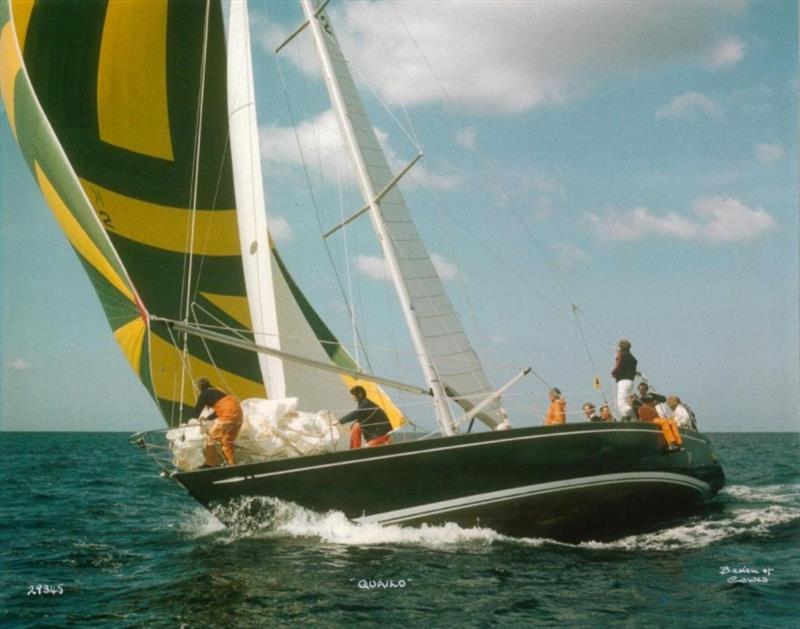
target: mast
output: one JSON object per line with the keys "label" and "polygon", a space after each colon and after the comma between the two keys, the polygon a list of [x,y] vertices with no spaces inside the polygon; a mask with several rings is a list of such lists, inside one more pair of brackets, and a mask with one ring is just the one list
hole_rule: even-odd
{"label": "mast", "polygon": [[[378,192],[369,173],[366,159],[348,112],[348,107],[335,70],[326,38],[333,36],[325,14],[318,11],[311,0],[300,0],[307,21],[311,28],[332,104],[349,153],[355,165],[359,187],[365,203],[369,208],[369,213],[387,263],[391,279],[395,287],[403,314],[424,375],[433,395],[436,418],[443,434],[449,436],[455,434],[454,423],[444,386],[440,379],[435,365],[426,344],[419,320],[412,304],[408,285],[400,270],[400,264],[394,242],[384,220],[378,200]],[[325,26],[320,22],[324,19]]]}

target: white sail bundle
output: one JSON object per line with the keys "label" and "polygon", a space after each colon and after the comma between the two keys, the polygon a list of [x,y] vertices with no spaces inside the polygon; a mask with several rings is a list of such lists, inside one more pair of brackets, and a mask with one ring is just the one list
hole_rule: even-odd
{"label": "white sail bundle", "polygon": [[[269,460],[322,453],[347,448],[347,434],[341,425],[334,423],[336,418],[329,410],[315,413],[298,411],[298,398],[270,399],[252,398],[242,401],[243,423],[235,442],[236,460],[238,464],[254,463]],[[205,462],[203,452],[207,442],[206,436],[211,423],[193,419],[181,426],[167,431],[166,435],[176,468],[182,471],[198,470]]]}

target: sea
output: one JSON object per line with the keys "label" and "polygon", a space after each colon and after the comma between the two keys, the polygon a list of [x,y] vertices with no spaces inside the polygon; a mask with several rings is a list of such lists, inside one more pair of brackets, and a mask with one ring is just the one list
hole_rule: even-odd
{"label": "sea", "polygon": [[[511,538],[485,528],[462,528],[455,525],[408,527],[353,524],[340,513],[314,513],[290,504],[277,504],[266,519],[226,528],[173,481],[160,476],[153,462],[121,433],[0,433],[0,532],[0,627],[333,627],[358,625],[395,627],[800,627],[800,436],[796,434],[709,434],[727,475],[726,488],[704,509],[655,531],[604,543],[566,544],[547,539]],[[393,479],[385,491],[401,487],[404,479]]]}

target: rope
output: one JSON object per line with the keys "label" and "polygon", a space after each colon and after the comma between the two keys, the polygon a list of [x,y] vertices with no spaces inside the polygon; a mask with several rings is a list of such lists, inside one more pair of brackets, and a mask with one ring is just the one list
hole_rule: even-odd
{"label": "rope", "polygon": [[[315,196],[307,163],[298,132],[294,114],[280,63],[276,55],[276,65],[280,79],[283,93],[289,113],[291,123],[301,160],[302,167],[311,199],[320,235],[324,234],[325,230],[322,224],[317,201]],[[351,318],[355,317],[352,306],[348,298],[329,246],[326,239],[322,238],[324,247],[339,288],[341,294]],[[368,368],[371,372],[372,368],[369,356],[365,353],[364,357]],[[358,341],[364,347],[359,335]]]}
{"label": "rope", "polygon": [[[188,323],[190,311],[193,262],[198,191],[204,102],[210,9],[210,0],[206,0],[199,86],[198,102],[196,114],[196,128],[191,187],[191,217],[188,238],[188,264],[184,263],[185,276],[185,300],[182,299],[181,310],[185,312],[184,321]],[[181,374],[180,397],[180,413],[182,413],[186,371],[182,370]],[[186,362],[188,353],[188,335],[184,335],[183,350],[183,361]]]}
{"label": "rope", "polygon": [[587,342],[585,334],[578,315],[578,306],[572,303],[572,309],[579,332],[590,363],[595,375],[595,388],[599,390],[601,393],[604,403],[608,404],[608,401],[605,395],[605,391],[600,386],[599,374],[591,352]]}
{"label": "rope", "polygon": [[[498,179],[498,174],[490,163],[483,159],[478,159],[482,166],[492,174],[491,186],[499,192],[509,210],[521,225],[524,231],[533,242],[545,261],[545,264],[569,303],[574,302],[568,289],[566,279],[562,277],[552,260],[540,242],[532,232],[517,210],[512,200],[503,189],[494,184]],[[404,29],[421,59],[430,73],[443,96],[446,103],[459,119],[463,118],[462,112],[450,95],[419,45],[413,34],[392,1],[388,1],[398,21]],[[595,320],[593,326],[600,335],[609,338],[608,329],[602,323],[597,315],[589,308]],[[565,313],[548,299],[544,298],[546,302],[564,317],[569,320]],[[525,285],[541,297],[542,293],[526,282]],[[452,125],[437,113],[437,117],[452,129]],[[403,71],[409,81],[413,83],[407,73]],[[403,65],[398,63],[394,65],[402,69]],[[592,341],[601,344],[598,340],[592,337]],[[585,342],[585,334],[581,331]],[[434,201],[439,205],[438,198]],[[504,261],[503,266],[509,267]]]}
{"label": "rope", "polygon": [[[348,230],[346,224],[342,230],[346,277],[348,292],[348,303],[353,304],[353,284],[350,270],[348,240]],[[349,309],[354,349],[354,358],[357,368],[361,368],[360,362],[358,336],[356,321],[356,313],[354,308]],[[341,221],[344,222],[345,217],[343,194],[341,182],[340,171],[337,163],[337,186]]]}

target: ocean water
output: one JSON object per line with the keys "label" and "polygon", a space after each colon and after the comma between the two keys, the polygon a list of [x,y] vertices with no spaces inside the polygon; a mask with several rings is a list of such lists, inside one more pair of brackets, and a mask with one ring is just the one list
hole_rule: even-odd
{"label": "ocean water", "polygon": [[798,434],[711,434],[729,482],[709,507],[656,531],[607,543],[564,544],[544,539],[514,539],[480,528],[354,525],[337,513],[319,514],[278,503],[269,519],[225,528],[172,481],[160,477],[150,460],[120,433],[0,433],[2,493],[0,503],[0,627],[246,627],[378,625],[416,627],[800,627],[800,480],[798,476]]}

